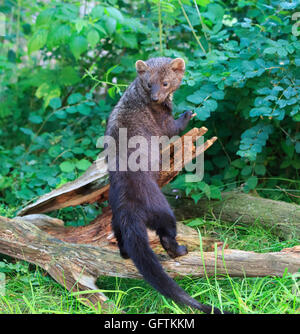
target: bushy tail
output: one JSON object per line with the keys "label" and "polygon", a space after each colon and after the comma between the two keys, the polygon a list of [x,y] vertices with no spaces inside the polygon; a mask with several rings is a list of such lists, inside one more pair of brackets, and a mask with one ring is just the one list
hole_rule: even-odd
{"label": "bushy tail", "polygon": [[124,216],[123,212],[123,218],[120,224],[124,248],[129,256],[132,260],[139,271],[148,283],[161,293],[163,295],[171,299],[177,303],[184,304],[200,310],[206,313],[220,314],[221,312],[219,309],[208,305],[204,305],[198,302],[187,294],[183,289],[179,287],[173,279],[167,275],[155,254],[152,250],[149,245],[147,233],[145,226],[142,222],[139,221],[137,215],[127,212]]}

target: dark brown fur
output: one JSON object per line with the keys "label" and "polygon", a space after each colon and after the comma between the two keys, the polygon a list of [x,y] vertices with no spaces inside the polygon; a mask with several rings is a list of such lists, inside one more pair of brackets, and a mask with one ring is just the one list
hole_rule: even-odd
{"label": "dark brown fur", "polygon": [[[155,230],[159,237],[162,245],[171,257],[181,256],[187,253],[186,247],[178,245],[176,238],[176,219],[166,199],[157,185],[158,172],[152,171],[120,171],[118,161],[122,156],[122,151],[118,152],[119,128],[127,128],[128,141],[132,136],[143,136],[149,145],[152,136],[166,136],[171,137],[180,133],[187,125],[192,115],[190,111],[184,113],[179,119],[175,120],[172,115],[172,96],[174,91],[179,88],[185,69],[184,61],[179,58],[173,60],[169,58],[152,58],[145,62],[137,60],[136,67],[138,75],[128,88],[110,115],[107,126],[106,134],[114,138],[117,143],[117,171],[110,171],[110,187],[109,202],[113,211],[112,225],[120,250],[120,254],[125,258],[131,258],[140,272],[149,283],[164,295],[176,301],[199,309],[207,313],[220,313],[218,309],[201,304],[189,296],[164,272],[162,267],[149,245],[147,236],[146,227]],[[126,159],[135,149],[128,149]]]}

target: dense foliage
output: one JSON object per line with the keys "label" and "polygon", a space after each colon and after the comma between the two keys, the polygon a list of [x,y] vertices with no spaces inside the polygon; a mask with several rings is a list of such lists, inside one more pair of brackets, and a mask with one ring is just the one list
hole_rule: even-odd
{"label": "dense foliage", "polygon": [[[5,36],[1,36],[0,63],[0,202],[16,208],[35,197],[78,177],[98,155],[97,138],[104,133],[107,117],[128,84],[135,76],[134,61],[157,56],[183,57],[188,65],[181,89],[175,95],[175,116],[188,108],[198,113],[189,127],[205,125],[209,129],[208,136],[215,135],[220,139],[207,152],[205,159],[205,177],[202,182],[186,184],[180,175],[172,185],[183,190],[197,201],[203,196],[220,199],[221,191],[243,185],[243,191],[259,191],[261,195],[299,202],[300,134],[300,62],[299,17],[294,13],[300,12],[300,1],[259,0],[219,1],[202,0],[96,1],[52,1],[44,2],[5,0],[0,9],[6,18]],[[93,207],[85,209],[84,216],[93,216]]]}

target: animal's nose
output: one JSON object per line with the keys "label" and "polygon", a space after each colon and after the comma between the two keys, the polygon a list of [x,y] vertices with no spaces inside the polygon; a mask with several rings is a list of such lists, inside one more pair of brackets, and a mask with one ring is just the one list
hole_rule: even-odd
{"label": "animal's nose", "polygon": [[158,96],[152,96],[151,98],[153,102],[157,102],[158,100]]}

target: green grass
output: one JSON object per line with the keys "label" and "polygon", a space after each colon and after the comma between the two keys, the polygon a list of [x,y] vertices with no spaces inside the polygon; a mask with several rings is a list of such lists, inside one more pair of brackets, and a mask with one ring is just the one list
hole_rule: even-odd
{"label": "green grass", "polygon": [[[201,302],[212,304],[224,310],[228,310],[236,313],[291,314],[300,313],[300,283],[297,279],[297,275],[286,273],[280,278],[273,277],[253,278],[245,278],[216,277],[194,279],[186,277],[177,281],[187,292]],[[45,272],[39,268],[22,261],[15,262],[3,259],[0,263],[0,271],[6,270],[6,294],[0,298],[0,313],[6,314],[51,313],[83,314],[104,313],[104,310],[86,307],[78,299],[57,283]],[[158,313],[162,314],[179,313],[199,313],[187,307],[182,307],[166,299],[142,280],[107,277],[100,277],[97,282],[98,287],[109,292],[104,293],[120,308],[110,311],[117,314],[121,310],[131,313]],[[217,220],[204,220],[199,218],[185,223],[198,228],[202,236],[212,236],[217,239],[226,242],[230,248],[263,252],[279,251],[283,248],[290,247],[299,244],[299,240],[281,240],[263,227],[256,221],[251,227],[242,225],[238,222],[231,224],[221,222]]]}

